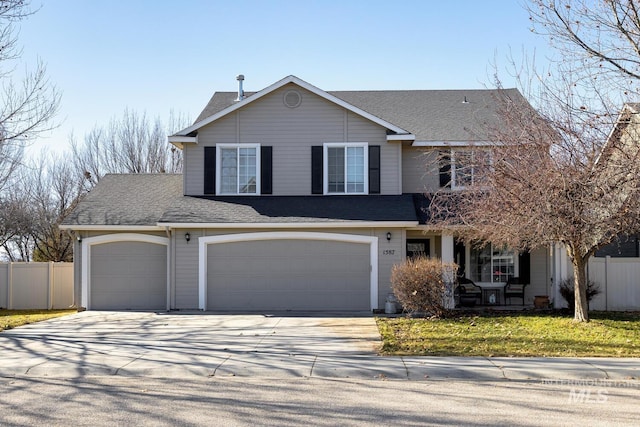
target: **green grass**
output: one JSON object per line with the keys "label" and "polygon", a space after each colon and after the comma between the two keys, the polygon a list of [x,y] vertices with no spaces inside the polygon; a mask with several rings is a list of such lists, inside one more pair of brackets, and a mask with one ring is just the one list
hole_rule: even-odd
{"label": "green grass", "polygon": [[8,310],[0,309],[0,331],[24,325],[71,314],[78,312],[75,309],[71,310]]}
{"label": "green grass", "polygon": [[376,318],[383,341],[382,353],[388,355],[475,356],[509,356],[582,357],[640,357],[640,313],[602,313],[590,313],[590,323],[575,323],[572,316],[556,314],[499,314],[467,315],[446,319],[400,318]]}

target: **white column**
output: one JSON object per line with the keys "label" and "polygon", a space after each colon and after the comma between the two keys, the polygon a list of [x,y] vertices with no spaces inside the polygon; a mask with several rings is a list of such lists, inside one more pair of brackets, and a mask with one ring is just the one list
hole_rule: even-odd
{"label": "white column", "polygon": [[[441,258],[443,263],[454,263],[454,239],[452,234],[442,234],[441,239]],[[445,299],[444,304],[445,308],[452,309],[455,307],[454,292],[455,271],[451,271],[446,275],[451,277],[444,277],[446,285],[445,292]]]}
{"label": "white column", "polygon": [[441,237],[441,254],[442,262],[454,262],[454,239],[453,235],[449,234],[443,234]]}

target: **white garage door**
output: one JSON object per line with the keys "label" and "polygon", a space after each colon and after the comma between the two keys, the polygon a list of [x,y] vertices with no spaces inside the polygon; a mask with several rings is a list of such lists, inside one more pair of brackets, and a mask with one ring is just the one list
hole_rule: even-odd
{"label": "white garage door", "polygon": [[284,240],[247,241],[209,244],[207,255],[207,306],[209,310],[334,310],[357,311],[370,309],[370,244],[316,240]]}
{"label": "white garage door", "polygon": [[91,249],[90,286],[90,308],[94,310],[166,310],[167,284],[167,246],[163,245],[143,242],[113,242],[93,245]]}

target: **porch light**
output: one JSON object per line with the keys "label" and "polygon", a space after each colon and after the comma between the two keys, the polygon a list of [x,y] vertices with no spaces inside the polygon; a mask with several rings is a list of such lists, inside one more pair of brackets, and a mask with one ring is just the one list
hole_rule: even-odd
{"label": "porch light", "polygon": [[185,239],[188,243],[189,242],[191,238],[190,233],[186,232],[188,233],[185,233]]}
{"label": "porch light", "polygon": [[390,241],[392,236],[391,232],[387,232],[386,237],[388,241]]}

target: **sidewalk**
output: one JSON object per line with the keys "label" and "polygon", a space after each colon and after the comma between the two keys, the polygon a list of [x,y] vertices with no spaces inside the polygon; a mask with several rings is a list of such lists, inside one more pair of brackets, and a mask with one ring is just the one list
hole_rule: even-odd
{"label": "sidewalk", "polygon": [[0,377],[29,376],[55,378],[71,378],[95,376],[111,376],[165,378],[218,377],[289,378],[334,378],[404,380],[414,381],[435,380],[531,380],[559,382],[578,380],[636,381],[640,385],[640,364],[638,359],[597,358],[493,358],[471,357],[386,357],[363,355],[341,356],[255,352],[214,352],[210,354],[193,354],[175,353],[172,357],[152,351],[145,354],[131,355],[115,352],[111,354],[85,354],[74,357],[61,354],[33,357],[14,357],[4,352],[0,364]]}

